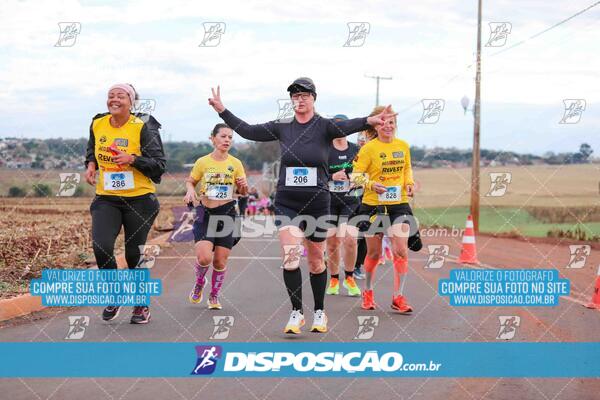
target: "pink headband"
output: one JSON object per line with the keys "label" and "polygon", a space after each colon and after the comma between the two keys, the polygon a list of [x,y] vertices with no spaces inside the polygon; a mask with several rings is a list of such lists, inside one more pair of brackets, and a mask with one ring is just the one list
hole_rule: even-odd
{"label": "pink headband", "polygon": [[120,83],[122,84],[114,84],[114,85],[110,87],[109,92],[114,89],[120,89],[126,92],[127,93],[129,98],[132,105],[133,107],[135,104],[135,92],[133,88],[128,84]]}

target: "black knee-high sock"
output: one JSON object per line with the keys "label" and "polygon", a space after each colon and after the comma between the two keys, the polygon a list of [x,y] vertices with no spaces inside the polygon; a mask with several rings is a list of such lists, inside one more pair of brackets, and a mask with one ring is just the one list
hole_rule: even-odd
{"label": "black knee-high sock", "polygon": [[313,293],[314,301],[314,310],[323,310],[324,306],[324,302],[325,292],[327,284],[327,270],[325,269],[322,273],[316,274],[310,273],[310,281]]}
{"label": "black knee-high sock", "polygon": [[361,267],[363,265],[364,261],[367,251],[366,240],[362,237],[358,239],[357,246],[357,256],[355,266],[355,268]]}
{"label": "black knee-high sock", "polygon": [[292,305],[293,310],[298,310],[302,311],[302,280],[300,267],[292,271],[284,269],[283,274],[284,282],[288,292]]}

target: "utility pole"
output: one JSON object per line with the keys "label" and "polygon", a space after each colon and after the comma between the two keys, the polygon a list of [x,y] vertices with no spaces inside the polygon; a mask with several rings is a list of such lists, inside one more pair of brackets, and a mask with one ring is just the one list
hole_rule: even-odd
{"label": "utility pole", "polygon": [[480,94],[481,72],[481,38],[482,0],[478,0],[478,20],[477,43],[476,68],[476,80],[475,78],[476,89],[474,107],[474,130],[473,143],[472,166],[471,195],[470,210],[473,220],[475,234],[479,233],[480,189]]}
{"label": "utility pole", "polygon": [[376,107],[379,106],[379,86],[380,80],[390,80],[393,78],[392,77],[372,76],[365,75],[365,77],[375,79],[376,81],[376,100],[375,105]]}

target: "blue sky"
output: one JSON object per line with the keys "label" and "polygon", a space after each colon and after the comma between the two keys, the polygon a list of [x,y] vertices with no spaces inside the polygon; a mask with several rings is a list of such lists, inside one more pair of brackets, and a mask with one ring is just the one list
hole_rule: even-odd
{"label": "blue sky", "polygon": [[[85,137],[93,114],[104,112],[106,91],[113,82],[132,82],[143,97],[156,100],[155,116],[163,124],[165,139],[197,141],[206,139],[211,127],[220,120],[207,104],[211,86],[221,85],[224,104],[247,122],[256,123],[276,118],[278,110],[277,100],[286,97],[285,87],[297,76],[312,76],[318,88],[317,111],[324,115],[343,113],[352,116],[366,116],[374,106],[375,82],[364,74],[390,76],[394,79],[381,82],[380,99],[400,111],[398,136],[415,145],[471,147],[473,123],[471,113],[464,114],[459,101],[465,95],[474,98],[474,59],[476,27],[476,1],[443,1],[425,0],[417,2],[402,1],[254,2],[223,1],[206,3],[173,1],[119,2],[3,2],[0,18],[5,33],[0,38],[0,101],[2,105],[0,136],[46,137]],[[600,90],[600,58],[596,45],[600,40],[600,5],[557,28],[508,51],[495,55],[502,47],[488,47],[483,50],[482,107],[482,147],[533,153],[576,151],[582,142],[588,142],[600,154]],[[505,48],[524,39],[593,4],[592,0],[555,1],[527,0],[483,2],[483,42],[490,38],[489,22],[511,22]],[[437,124],[417,124],[423,112],[420,99],[444,99],[445,107]],[[563,99],[585,99],[586,107],[578,124],[559,124],[564,112]],[[198,47],[204,36],[203,22],[225,22],[226,28],[218,47]],[[55,47],[59,34],[58,22],[80,22],[81,31],[72,47]],[[371,28],[361,47],[342,47],[348,36],[348,22],[368,22]]]}

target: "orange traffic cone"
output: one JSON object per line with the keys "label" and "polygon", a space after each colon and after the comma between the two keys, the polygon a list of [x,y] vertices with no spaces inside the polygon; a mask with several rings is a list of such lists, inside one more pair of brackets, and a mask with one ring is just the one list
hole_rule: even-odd
{"label": "orange traffic cone", "polygon": [[591,302],[586,305],[587,308],[598,309],[600,309],[600,265],[599,267],[595,283],[594,294],[593,293],[592,298]]}
{"label": "orange traffic cone", "polygon": [[462,240],[462,247],[458,262],[468,264],[478,264],[475,240],[474,227],[472,217],[473,216],[469,215],[466,222],[466,228]]}

